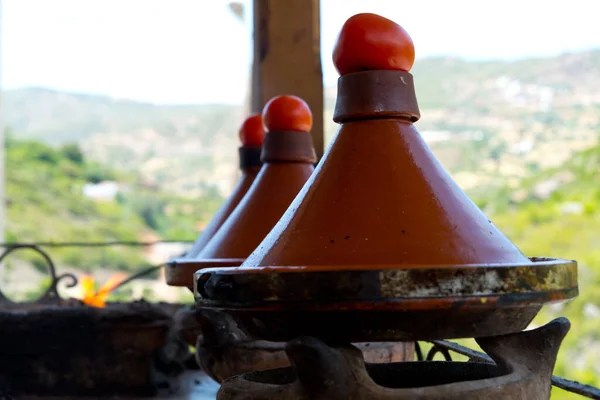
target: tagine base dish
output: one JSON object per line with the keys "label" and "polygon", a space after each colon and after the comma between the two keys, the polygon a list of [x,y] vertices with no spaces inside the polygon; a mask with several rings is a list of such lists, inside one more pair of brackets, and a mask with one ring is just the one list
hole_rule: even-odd
{"label": "tagine base dish", "polygon": [[202,268],[211,267],[225,267],[238,266],[245,260],[241,259],[220,259],[202,260],[190,259],[182,257],[170,261],[165,267],[165,280],[167,284],[171,286],[188,287],[193,291],[193,276],[195,272]]}
{"label": "tagine base dish", "polygon": [[458,266],[420,269],[359,269],[338,271],[293,270],[280,268],[246,269],[242,268],[202,270],[196,274],[196,305],[201,310],[219,310],[230,314],[248,334],[268,341],[286,341],[302,335],[319,337],[324,340],[356,342],[367,341],[405,341],[493,336],[518,332],[526,328],[544,304],[562,302],[578,295],[576,263],[570,260],[533,258],[531,263],[519,265],[496,265]]}
{"label": "tagine base dish", "polygon": [[[384,311],[370,310],[355,311],[319,310],[305,311],[295,310],[227,310],[249,335],[271,341],[285,341],[297,336],[315,336],[327,341],[342,341],[354,342],[370,340],[374,342],[432,340],[442,337],[450,339],[490,336],[518,332],[526,328],[539,311],[542,306],[521,306],[498,309],[483,307],[461,309],[462,305],[455,308],[440,310],[399,311],[395,310]],[[363,303],[348,306],[364,306]]]}

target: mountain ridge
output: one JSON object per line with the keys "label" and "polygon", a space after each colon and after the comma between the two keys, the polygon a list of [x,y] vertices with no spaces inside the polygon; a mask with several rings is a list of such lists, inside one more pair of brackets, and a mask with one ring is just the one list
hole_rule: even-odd
{"label": "mountain ridge", "polygon": [[[413,72],[422,117],[417,126],[443,164],[467,190],[486,190],[499,179],[510,180],[522,179],[529,171],[558,165],[573,153],[596,144],[600,124],[600,49],[556,57],[509,61],[470,61],[454,57],[439,57],[417,60]],[[193,197],[215,188],[225,195],[230,191],[237,174],[237,131],[245,113],[243,105],[215,104],[163,105],[89,94],[71,93],[45,88],[5,90],[3,102],[5,121],[15,137],[40,140],[53,145],[77,142],[88,158],[126,170],[138,170],[146,180],[172,192]],[[330,140],[337,128],[332,118],[336,89],[328,86],[324,92],[326,141]]]}

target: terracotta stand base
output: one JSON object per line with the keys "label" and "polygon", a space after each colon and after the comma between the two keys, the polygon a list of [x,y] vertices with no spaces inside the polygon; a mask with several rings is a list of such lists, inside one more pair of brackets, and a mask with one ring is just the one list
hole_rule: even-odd
{"label": "terracotta stand base", "polygon": [[[286,342],[271,342],[263,340],[256,340],[248,336],[237,327],[228,314],[205,312],[196,314],[199,319],[197,325],[201,331],[196,346],[196,355],[198,363],[202,369],[217,382],[222,382],[228,378],[252,371],[272,369],[291,366],[286,350]],[[382,342],[378,343],[359,343],[355,345],[362,353],[366,361],[373,363],[384,363],[414,360],[414,344],[401,342]]]}
{"label": "terracotta stand base", "polygon": [[[285,350],[286,343],[279,342],[253,341],[231,344],[220,347],[207,347],[201,338],[197,346],[197,359],[203,370],[217,382],[222,382],[231,377],[254,371],[268,370],[290,366],[290,362]],[[414,344],[403,342],[381,342],[379,343],[358,343],[353,345],[362,352],[365,362],[377,364],[404,361],[412,361],[414,357]]]}
{"label": "terracotta stand base", "polygon": [[570,326],[568,320],[560,318],[540,328],[530,331],[501,336],[477,339],[478,344],[491,356],[495,363],[434,361],[382,364],[365,364],[360,351],[351,345],[329,347],[319,340],[311,337],[297,338],[287,343],[286,352],[295,367],[255,372],[235,377],[224,382],[217,396],[217,400],[303,400],[316,399],[339,400],[355,399],[368,400],[434,400],[481,400],[498,399],[547,400],[550,396],[552,372],[560,345]]}

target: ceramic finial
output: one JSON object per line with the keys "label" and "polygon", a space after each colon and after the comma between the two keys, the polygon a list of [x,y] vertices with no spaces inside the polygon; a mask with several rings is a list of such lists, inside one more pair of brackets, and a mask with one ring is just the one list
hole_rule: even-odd
{"label": "ceramic finial", "polygon": [[298,131],[309,132],[312,127],[312,114],[306,102],[297,96],[287,95],[281,95],[273,98],[268,101],[263,110],[263,115],[264,124],[268,131]]}
{"label": "ceramic finial", "polygon": [[333,62],[340,75],[369,70],[397,70],[410,71],[414,63],[415,57],[415,51],[413,42],[409,34],[398,24],[377,14],[363,13],[350,17],[343,26],[334,45],[333,56]]}
{"label": "ceramic finial", "polygon": [[258,113],[249,116],[243,123],[239,131],[239,135],[242,146],[247,147],[260,147],[262,146],[265,133],[265,128],[263,122],[262,115]]}

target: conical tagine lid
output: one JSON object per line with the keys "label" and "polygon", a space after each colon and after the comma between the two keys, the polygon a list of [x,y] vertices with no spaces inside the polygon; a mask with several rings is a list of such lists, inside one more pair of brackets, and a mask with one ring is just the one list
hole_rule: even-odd
{"label": "conical tagine lid", "polygon": [[244,121],[239,131],[241,145],[238,150],[241,175],[233,191],[212,218],[210,222],[198,237],[190,250],[182,257],[170,261],[167,265],[165,274],[167,285],[193,287],[193,280],[188,273],[186,276],[178,265],[178,261],[194,258],[204,247],[239,203],[250,187],[259,171],[262,164],[260,157],[265,131],[261,114],[253,114]]}
{"label": "conical tagine lid", "polygon": [[[484,263],[529,262],[527,258],[504,236],[458,186],[432,153],[412,123],[419,118],[412,77],[408,72],[414,62],[414,48],[408,35],[398,24],[372,14],[362,14],[349,19],[342,30],[334,50],[334,62],[341,75],[334,118],[341,126],[314,176],[273,231],[244,265],[249,267],[264,266],[346,267],[353,266],[398,266],[415,267]],[[364,35],[364,29],[370,29],[369,35]]]}
{"label": "conical tagine lid", "polygon": [[193,282],[193,273],[198,269],[209,266],[239,266],[264,238],[277,222],[313,172],[316,159],[311,136],[312,116],[309,108],[303,100],[294,96],[278,96],[268,102],[263,112],[263,118],[267,131],[264,142],[261,157],[263,165],[253,184],[239,204],[216,233],[197,256],[180,262],[189,272],[189,281]]}
{"label": "conical tagine lid", "polygon": [[[284,340],[301,335],[356,341],[443,338],[507,333],[524,329],[545,301],[553,301],[571,297],[577,292],[576,267],[572,262],[531,262],[492,223],[456,184],[431,152],[413,124],[420,117],[410,70],[414,60],[414,46],[408,33],[396,23],[374,14],[359,14],[349,19],[342,28],[334,50],[334,63],[340,74],[334,120],[342,125],[314,174],[275,227],[242,266],[233,270],[204,270],[197,273],[197,298],[203,307],[238,309],[242,323],[269,340]],[[451,323],[459,315],[463,322]]]}

